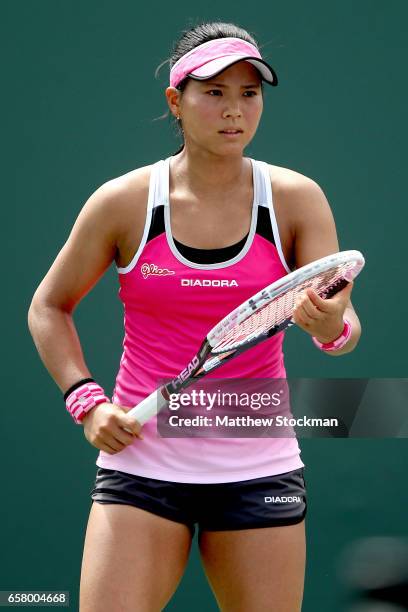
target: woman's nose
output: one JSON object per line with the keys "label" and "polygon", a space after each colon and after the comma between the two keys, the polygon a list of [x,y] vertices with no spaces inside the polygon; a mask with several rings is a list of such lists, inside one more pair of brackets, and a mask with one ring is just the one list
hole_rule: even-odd
{"label": "woman's nose", "polygon": [[240,109],[238,105],[230,105],[229,107],[224,110],[222,114],[223,118],[238,118],[242,116],[241,110]]}

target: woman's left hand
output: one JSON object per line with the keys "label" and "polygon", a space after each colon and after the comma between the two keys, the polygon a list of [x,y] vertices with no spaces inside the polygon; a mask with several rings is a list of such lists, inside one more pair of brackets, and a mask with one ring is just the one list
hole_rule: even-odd
{"label": "woman's left hand", "polygon": [[344,326],[343,316],[346,308],[349,304],[350,297],[353,286],[353,282],[349,282],[347,286],[331,298],[325,300],[319,297],[317,293],[312,289],[308,289],[303,292],[298,299],[293,316],[294,322],[302,329],[322,343],[328,343],[338,338],[342,333]]}

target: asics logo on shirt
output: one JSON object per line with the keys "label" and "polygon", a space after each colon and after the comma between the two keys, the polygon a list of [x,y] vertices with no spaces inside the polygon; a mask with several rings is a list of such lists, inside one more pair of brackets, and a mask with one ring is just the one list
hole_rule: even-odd
{"label": "asics logo on shirt", "polygon": [[145,280],[150,276],[158,276],[173,275],[176,273],[166,268],[159,268],[156,264],[152,264],[144,263],[141,267],[141,272]]}
{"label": "asics logo on shirt", "polygon": [[181,279],[181,286],[184,287],[188,286],[189,287],[197,287],[195,286],[204,287],[238,287],[238,284],[236,280],[202,279]]}

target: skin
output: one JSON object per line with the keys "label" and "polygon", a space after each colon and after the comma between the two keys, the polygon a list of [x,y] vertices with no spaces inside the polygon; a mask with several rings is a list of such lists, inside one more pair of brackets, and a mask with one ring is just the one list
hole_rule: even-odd
{"label": "skin", "polygon": [[[171,159],[170,178],[171,224],[174,237],[182,243],[198,248],[221,248],[239,241],[249,230],[253,192],[250,162],[242,153],[255,134],[262,114],[263,101],[258,72],[250,64],[239,62],[208,82],[189,80],[183,93],[170,87],[165,90],[170,112],[181,118],[185,141],[184,151]],[[29,326],[41,358],[63,392],[78,380],[90,376],[72,317],[75,308],[114,261],[123,268],[132,260],[143,234],[150,173],[150,167],[143,167],[117,178],[101,186],[86,202],[67,241],[34,295],[29,313]],[[172,596],[184,571],[191,543],[190,532],[186,526],[130,506],[94,503],[90,514],[85,543],[81,579],[81,612],[162,610]],[[305,539],[304,522],[292,526],[220,532],[202,532],[199,543],[204,568],[221,610],[228,612],[271,610],[278,612],[295,612],[301,609],[305,563]],[[333,217],[324,193],[314,181],[294,171],[271,165],[270,170],[275,210],[285,259],[294,268],[339,250]],[[307,333],[326,343],[334,339],[342,332],[344,315],[352,322],[353,334],[344,348],[330,355],[341,355],[354,349],[360,334],[360,325],[350,300],[352,284],[332,298],[324,302],[310,289],[300,297],[294,316],[295,322]],[[84,435],[91,445],[114,455],[143,435],[136,419],[127,416],[128,407],[105,403],[91,410],[83,421]],[[221,132],[229,128],[241,128],[241,132],[233,137]]]}

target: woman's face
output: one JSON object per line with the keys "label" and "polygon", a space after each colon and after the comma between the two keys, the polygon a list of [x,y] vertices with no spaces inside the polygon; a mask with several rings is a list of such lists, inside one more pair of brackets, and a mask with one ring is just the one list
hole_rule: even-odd
{"label": "woman's face", "polygon": [[260,75],[256,68],[247,62],[243,61],[232,66],[213,78],[203,81],[189,79],[183,93],[177,97],[176,108],[171,105],[170,100],[176,101],[176,97],[172,98],[170,91],[174,88],[168,88],[167,95],[171,110],[181,118],[185,142],[190,149],[203,149],[214,154],[221,155],[242,154],[243,150],[254,136],[261,117],[263,106],[263,101]]}

